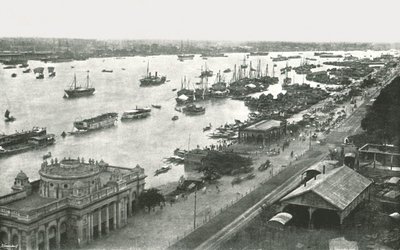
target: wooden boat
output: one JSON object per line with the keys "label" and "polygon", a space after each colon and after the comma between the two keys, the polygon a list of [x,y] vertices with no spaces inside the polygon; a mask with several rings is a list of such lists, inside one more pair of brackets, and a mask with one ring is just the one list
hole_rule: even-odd
{"label": "wooden boat", "polygon": [[154,108],[161,109],[161,105],[152,104],[151,106]]}
{"label": "wooden boat", "polygon": [[171,166],[166,166],[168,167],[161,167],[161,168],[156,170],[155,173],[154,177],[155,176],[159,176],[157,175],[162,174],[168,172],[171,168]]}
{"label": "wooden boat", "polygon": [[51,153],[51,152],[46,153],[48,154],[43,155],[43,160],[50,158],[52,156]]}
{"label": "wooden boat", "polygon": [[10,111],[7,109],[4,115],[5,117],[5,122],[12,122],[16,120],[17,119],[12,116],[10,116]]}

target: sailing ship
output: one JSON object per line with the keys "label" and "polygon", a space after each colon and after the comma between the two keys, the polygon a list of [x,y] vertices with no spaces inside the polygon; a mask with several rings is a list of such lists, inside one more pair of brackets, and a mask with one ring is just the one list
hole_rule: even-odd
{"label": "sailing ship", "polygon": [[147,69],[146,76],[145,76],[141,79],[140,80],[140,86],[151,86],[158,85],[162,84],[166,82],[166,76],[158,76],[158,72],[154,72],[156,73],[153,75],[149,71],[149,62],[147,65]]}
{"label": "sailing ship", "polygon": [[44,67],[38,67],[34,69],[34,71],[36,79],[43,79],[44,77],[44,73],[43,75],[44,69]]}
{"label": "sailing ship", "polygon": [[280,55],[279,55],[276,57],[272,58],[272,61],[275,62],[284,61],[288,60],[288,58],[284,56]]}
{"label": "sailing ship", "polygon": [[55,140],[55,136],[52,134],[47,134],[46,128],[41,128],[35,127],[31,130],[18,132],[8,135],[0,135],[0,157],[19,153],[34,149],[41,148],[53,144]]}
{"label": "sailing ship", "polygon": [[50,67],[49,65],[48,70],[49,77],[55,77],[56,73],[54,70],[55,68],[51,66]]}
{"label": "sailing ship", "polygon": [[135,119],[141,119],[150,116],[151,109],[149,108],[139,108],[135,107],[137,108],[130,110],[124,112],[121,118],[121,122],[122,120]]}
{"label": "sailing ship", "polygon": [[193,101],[194,91],[194,90],[189,89],[190,81],[191,80],[187,81],[186,76],[181,80],[181,88],[178,92],[177,90],[177,98],[175,99],[178,105],[180,105],[188,103]]}
{"label": "sailing ship", "polygon": [[207,64],[205,64],[205,68],[204,72],[202,67],[201,72],[201,73],[199,77],[202,78],[206,77],[210,77],[213,76],[213,71],[208,69]]}
{"label": "sailing ship", "polygon": [[286,86],[292,82],[292,79],[288,77],[288,70],[289,68],[288,63],[286,63],[285,78],[284,78],[282,86]]}
{"label": "sailing ship", "polygon": [[220,72],[218,72],[214,83],[211,87],[210,89],[211,91],[210,95],[213,97],[220,98],[227,97],[229,93],[229,91],[227,87],[227,85]]}
{"label": "sailing ship", "polygon": [[201,56],[204,60],[205,59],[209,57],[226,57],[228,56],[223,53],[214,52],[210,52],[208,53],[202,53]]}
{"label": "sailing ship", "polygon": [[15,118],[12,116],[10,116],[10,111],[7,109],[5,112],[4,117],[5,115],[5,122],[11,122],[15,121]]}
{"label": "sailing ship", "polygon": [[191,104],[187,105],[187,106],[183,108],[183,112],[188,115],[197,115],[204,114],[205,112],[205,108],[201,106],[197,106],[193,104]]}
{"label": "sailing ship", "polygon": [[250,56],[267,56],[269,53],[270,52],[250,52]]}
{"label": "sailing ship", "polygon": [[184,51],[183,48],[183,42],[181,42],[181,54],[176,55],[178,56],[178,60],[180,61],[189,60],[193,60],[193,59],[195,55],[193,54],[184,54],[183,51]]}
{"label": "sailing ship", "polygon": [[67,98],[75,98],[80,97],[93,95],[94,91],[95,93],[95,88],[90,86],[89,71],[87,71],[87,79],[86,86],[82,87],[83,86],[77,86],[76,75],[77,74],[74,74],[74,78],[71,84],[69,89],[65,89],[64,91],[65,93],[64,97]]}
{"label": "sailing ship", "polygon": [[76,134],[97,130],[114,126],[116,121],[118,117],[118,113],[112,112],[111,113],[107,113],[91,118],[80,120],[74,122],[73,125],[76,130],[70,133],[72,134]]}

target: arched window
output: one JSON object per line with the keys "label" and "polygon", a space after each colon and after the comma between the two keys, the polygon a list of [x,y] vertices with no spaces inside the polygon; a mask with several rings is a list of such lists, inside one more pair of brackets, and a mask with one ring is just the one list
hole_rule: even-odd
{"label": "arched window", "polygon": [[0,240],[6,244],[8,244],[8,236],[7,232],[1,231],[0,232]]}

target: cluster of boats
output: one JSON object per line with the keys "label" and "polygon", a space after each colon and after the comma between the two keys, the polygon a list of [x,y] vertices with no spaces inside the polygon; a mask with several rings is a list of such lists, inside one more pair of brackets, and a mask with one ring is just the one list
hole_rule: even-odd
{"label": "cluster of boats", "polygon": [[208,135],[211,138],[217,139],[221,139],[234,140],[238,138],[238,133],[239,127],[243,125],[238,119],[237,121],[236,119],[235,124],[226,124],[219,127],[215,129],[215,131]]}
{"label": "cluster of boats", "polygon": [[[45,75],[44,76],[45,67],[38,67],[33,69],[34,74],[36,79],[44,79]],[[51,66],[48,66],[47,69],[48,73],[48,77],[51,78],[56,76],[55,67]],[[31,73],[32,71],[27,63],[23,63],[19,65],[19,68],[23,68],[25,69],[21,72],[24,73]],[[18,67],[15,65],[9,65],[2,68],[7,69],[14,69]],[[17,72],[16,74],[15,72],[11,74],[12,79],[13,78],[17,77]]]}
{"label": "cluster of boats", "polygon": [[[111,112],[103,114],[91,118],[78,120],[73,123],[74,129],[70,134],[79,134],[95,130],[111,127],[115,125],[118,118],[118,113],[114,112]],[[134,109],[123,112],[121,117],[121,121],[140,119],[146,118],[146,117],[150,116],[151,108],[139,108],[137,107]],[[156,108],[161,108],[161,105],[152,105],[158,107]]]}

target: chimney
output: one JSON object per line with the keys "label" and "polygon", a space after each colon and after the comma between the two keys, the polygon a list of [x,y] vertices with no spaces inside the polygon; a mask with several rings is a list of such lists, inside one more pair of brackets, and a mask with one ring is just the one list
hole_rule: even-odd
{"label": "chimney", "polygon": [[325,168],[326,168],[324,164],[323,166],[323,174],[325,174]]}
{"label": "chimney", "polygon": [[157,77],[158,72],[156,70],[155,75]]}

